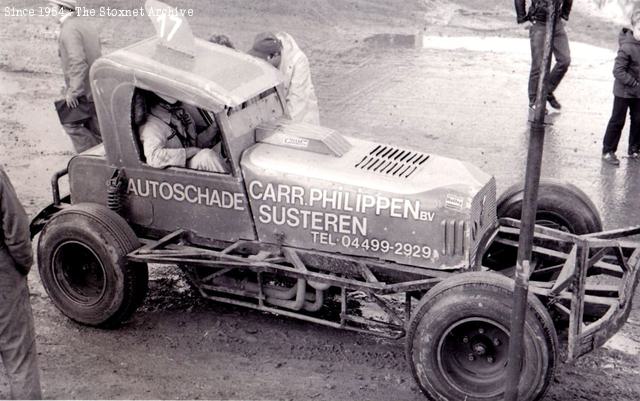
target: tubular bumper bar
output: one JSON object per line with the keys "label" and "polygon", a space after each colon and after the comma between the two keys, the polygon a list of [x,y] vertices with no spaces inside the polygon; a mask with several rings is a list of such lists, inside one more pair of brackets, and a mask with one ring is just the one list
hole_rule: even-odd
{"label": "tubular bumper bar", "polygon": [[51,217],[56,213],[61,210],[63,201],[68,202],[69,200],[69,195],[63,198],[60,195],[59,182],[60,178],[68,174],[68,169],[66,168],[59,171],[55,172],[51,179],[51,184],[53,203],[49,204],[46,208],[40,211],[30,222],[30,234],[32,239],[40,232]]}

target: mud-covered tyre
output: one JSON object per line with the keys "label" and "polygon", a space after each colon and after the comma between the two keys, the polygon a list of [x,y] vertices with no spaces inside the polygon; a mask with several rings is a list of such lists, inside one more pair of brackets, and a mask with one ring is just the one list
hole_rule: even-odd
{"label": "mud-covered tyre", "polygon": [[[507,368],[510,321],[513,301],[513,281],[499,274],[488,272],[462,273],[442,282],[429,291],[417,306],[410,322],[407,337],[406,355],[413,375],[422,391],[429,399],[441,401],[450,400],[487,401],[503,399]],[[524,401],[538,400],[543,397],[553,376],[557,358],[558,340],[551,318],[540,301],[531,294],[528,299],[528,305],[524,341],[524,354],[518,399]]]}
{"label": "mud-covered tyre", "polygon": [[139,240],[124,219],[104,206],[86,203],[71,206],[58,213],[46,224],[41,233],[38,244],[38,266],[43,285],[52,301],[61,312],[73,320],[86,325],[105,327],[114,327],[127,320],[144,300],[148,287],[148,272],[147,265],[143,263],[134,263],[127,260],[126,255],[140,246]]}
{"label": "mud-covered tyre", "polygon": [[[579,235],[602,231],[602,221],[598,211],[594,204],[584,192],[572,184],[546,179],[542,179],[539,186],[538,207],[536,215],[536,224],[541,225]],[[506,217],[520,219],[522,210],[524,187],[521,183],[509,187],[500,197],[497,202],[497,214],[498,218]]]}

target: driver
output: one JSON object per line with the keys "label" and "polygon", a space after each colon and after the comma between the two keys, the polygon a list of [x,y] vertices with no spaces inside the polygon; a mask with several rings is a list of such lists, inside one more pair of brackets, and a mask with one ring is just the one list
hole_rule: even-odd
{"label": "driver", "polygon": [[[229,170],[226,162],[214,149],[197,147],[198,141],[194,120],[183,104],[174,98],[156,93],[146,100],[150,103],[150,109],[145,124],[141,127],[140,136],[146,161],[151,166],[159,168],[174,166],[227,174]],[[207,130],[216,130],[215,123]]]}

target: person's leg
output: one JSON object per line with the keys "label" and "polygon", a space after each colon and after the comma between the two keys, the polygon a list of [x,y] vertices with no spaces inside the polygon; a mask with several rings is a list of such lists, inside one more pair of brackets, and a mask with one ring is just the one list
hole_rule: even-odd
{"label": "person's leg", "polygon": [[631,155],[637,154],[640,150],[640,99],[629,99],[630,109],[630,128],[629,132],[628,155]]}
{"label": "person's leg", "polygon": [[608,124],[606,130],[603,142],[603,148],[602,153],[616,152],[621,133],[625,123],[627,110],[629,106],[628,99],[614,96],[614,100],[612,114]]}
{"label": "person's leg", "polygon": [[89,129],[93,135],[94,140],[98,143],[102,143],[102,139],[100,130],[99,126],[99,122],[95,109],[95,105],[92,110],[92,117],[87,121],[86,126]]}
{"label": "person's leg", "polygon": [[68,124],[63,124],[63,127],[69,136],[75,149],[78,154],[102,142],[97,139],[94,133],[89,129],[85,125],[85,123],[70,123]]}
{"label": "person's leg", "polygon": [[564,22],[560,21],[556,26],[552,49],[556,62],[549,76],[549,82],[548,93],[552,95],[569,69],[571,61],[569,42],[567,34],[564,27]]}
{"label": "person's leg", "polygon": [[42,399],[37,359],[33,317],[29,298],[29,294],[26,277],[20,274],[11,263],[5,263],[5,259],[0,267],[0,303],[0,353],[9,381],[12,399]]}
{"label": "person's leg", "polygon": [[535,101],[536,97],[538,82],[541,70],[544,46],[545,30],[545,26],[541,24],[537,23],[531,26],[529,34],[530,38],[531,56],[531,67],[528,88],[529,104],[533,105]]}
{"label": "person's leg", "polygon": [[12,399],[23,400],[37,400],[42,399],[39,374],[37,363],[37,356],[35,340],[33,337],[29,342],[22,344],[17,348],[12,349],[0,352],[9,379],[11,395]]}

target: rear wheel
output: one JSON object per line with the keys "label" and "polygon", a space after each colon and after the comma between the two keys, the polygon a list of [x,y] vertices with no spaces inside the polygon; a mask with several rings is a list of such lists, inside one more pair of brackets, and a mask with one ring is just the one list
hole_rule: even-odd
{"label": "rear wheel", "polygon": [[[598,210],[585,193],[573,185],[547,179],[540,182],[538,198],[538,207],[536,215],[536,224],[566,232],[579,235],[602,231],[602,222]],[[497,218],[508,218],[521,219],[524,189],[522,184],[517,184],[508,188],[500,197],[497,202]],[[500,270],[514,266],[516,262],[517,252],[516,248],[495,243],[486,250],[483,260],[483,265],[495,270]],[[557,262],[551,258],[542,258],[538,257],[533,259],[534,267],[542,267]]]}
{"label": "rear wheel", "polygon": [[[495,273],[483,272],[479,273],[465,273],[444,281],[428,292],[418,305],[409,326],[406,350],[412,373],[425,395],[432,400],[502,400],[506,376],[510,330],[510,321],[513,299],[513,281]],[[530,401],[542,398],[548,387],[555,369],[558,340],[552,321],[544,307],[536,297],[529,296],[524,341],[524,354],[518,399]]]}
{"label": "rear wheel", "polygon": [[128,319],[144,299],[147,291],[148,273],[146,264],[129,262],[126,258],[127,254],[140,246],[138,239],[126,222],[118,215],[105,207],[94,204],[79,204],[67,208],[55,215],[46,225],[42,231],[38,245],[38,266],[43,285],[55,305],[68,317],[83,324],[95,326],[114,326]]}

